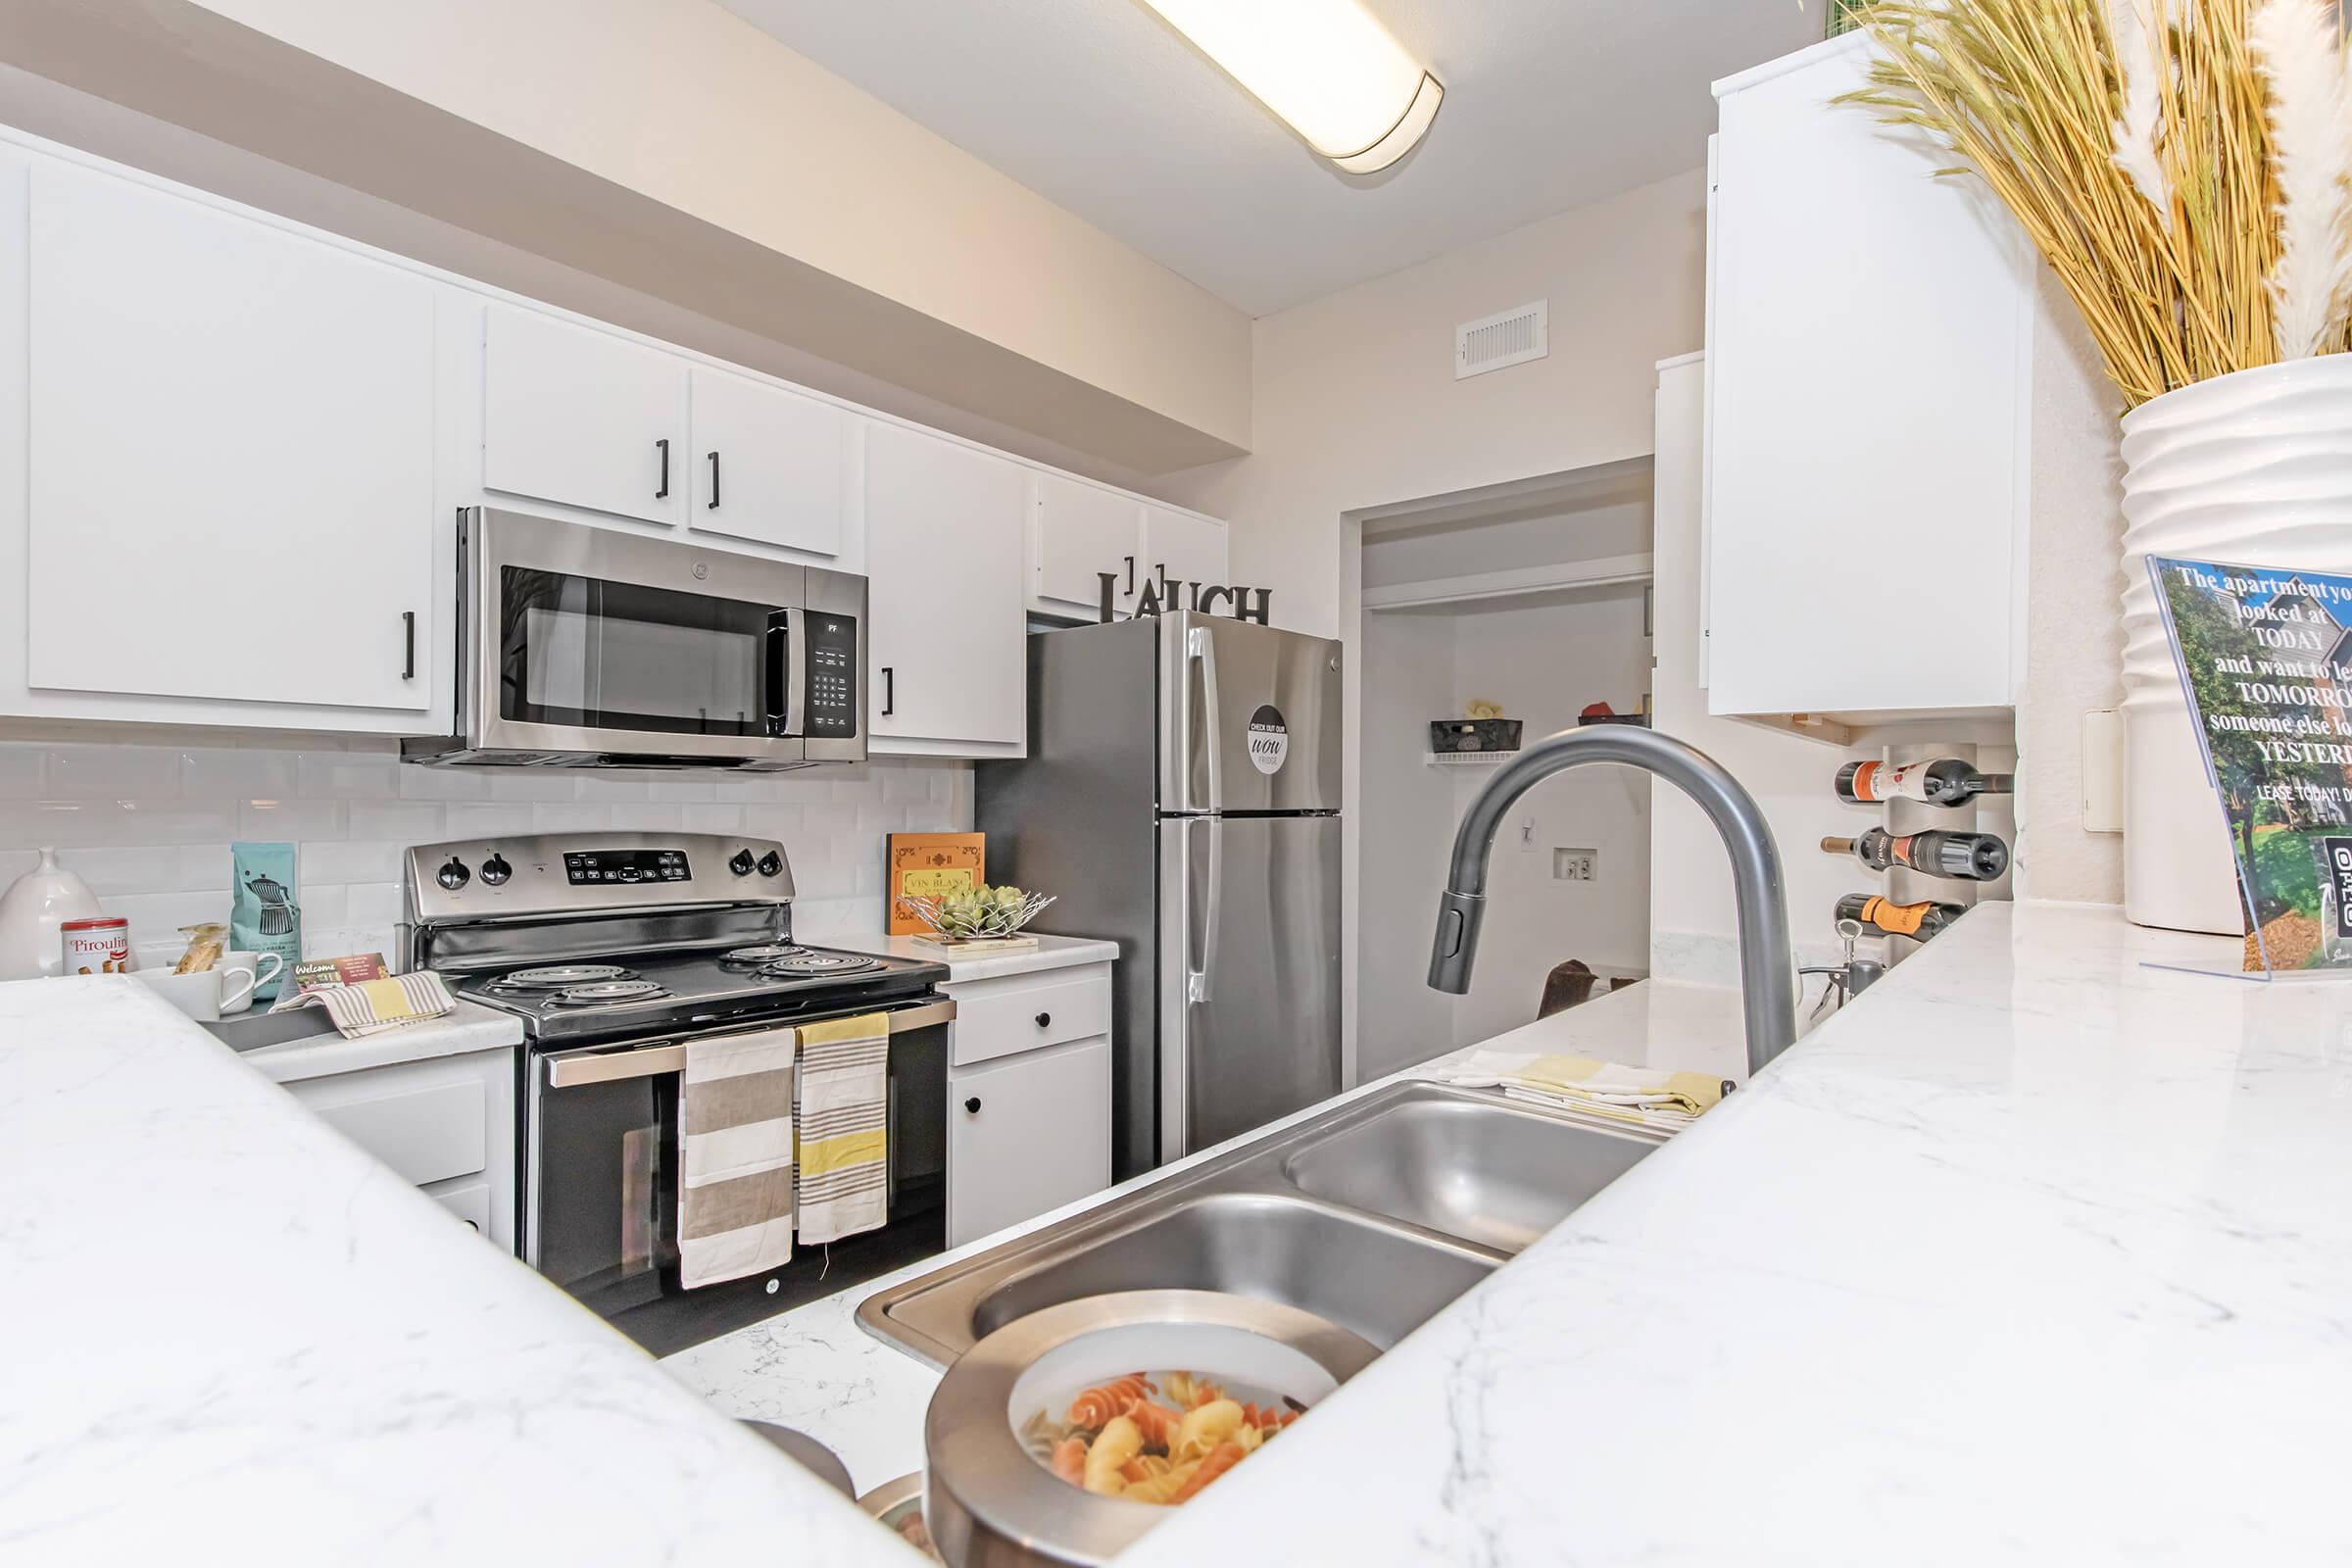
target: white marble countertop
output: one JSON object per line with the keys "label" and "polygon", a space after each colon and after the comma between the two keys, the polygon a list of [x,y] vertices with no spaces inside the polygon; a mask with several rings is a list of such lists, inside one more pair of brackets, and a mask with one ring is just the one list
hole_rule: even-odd
{"label": "white marble countertop", "polygon": [[1037,949],[953,956],[922,945],[913,937],[856,932],[823,938],[820,945],[914,961],[947,963],[951,984],[1045,971],[1087,964],[1116,961],[1120,955],[1118,945],[1112,941],[1040,934]]}
{"label": "white marble countertop", "polygon": [[2236,943],[2132,929],[2110,907],[1986,905],[1328,1400],[1312,1420],[1150,1536],[1123,1562],[1190,1564],[1238,1540],[1259,1560],[1373,1563],[1663,1562],[1728,1564],[2340,1562],[2352,1555],[2352,1518],[2336,1505],[2352,1422],[2352,984],[2242,981],[2151,969],[2146,961],[2232,963]]}
{"label": "white marble countertop", "polygon": [[494,1250],[133,980],[94,978],[0,984],[0,1328],[11,1349],[0,1387],[0,1557],[22,1562],[128,1563],[219,1558],[268,1564],[599,1562],[919,1562],[852,1505],[662,1373],[650,1358],[520,1263]]}
{"label": "white marble countertop", "polygon": [[[1210,1560],[1246,1541],[1252,1560],[1363,1564],[1674,1561],[1723,1564],[2339,1561],[2352,1554],[2352,1519],[2331,1504],[2352,1435],[2352,982],[2255,983],[2148,965],[2232,963],[2235,943],[2131,928],[2112,907],[1991,905],[1981,908],[1348,1386],[1303,1426],[1176,1515],[1120,1560],[1152,1567]],[[842,1447],[862,1487],[920,1464],[919,1417],[935,1376],[863,1336],[850,1314],[877,1282],[666,1361],[669,1370],[727,1408],[792,1420]],[[1737,994],[1651,982],[1520,1031],[1508,1044],[1730,1072],[1740,1055]]]}
{"label": "white marble countertop", "polygon": [[443,1017],[358,1039],[346,1039],[330,1028],[323,1034],[237,1053],[238,1058],[275,1083],[287,1083],[382,1066],[517,1046],[522,1040],[521,1020],[515,1015],[461,999],[453,1011]]}

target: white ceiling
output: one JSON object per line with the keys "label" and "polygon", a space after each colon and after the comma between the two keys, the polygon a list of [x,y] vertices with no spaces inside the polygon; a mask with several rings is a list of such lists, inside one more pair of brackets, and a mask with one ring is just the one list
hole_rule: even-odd
{"label": "white ceiling", "polygon": [[1366,0],[1407,50],[1437,73],[1447,93],[1426,142],[1397,167],[1366,179],[1341,174],[1136,0],[723,0],[721,4],[960,147],[1251,315],[1263,315],[1699,165],[1714,118],[1709,81],[1817,40],[1827,0]]}

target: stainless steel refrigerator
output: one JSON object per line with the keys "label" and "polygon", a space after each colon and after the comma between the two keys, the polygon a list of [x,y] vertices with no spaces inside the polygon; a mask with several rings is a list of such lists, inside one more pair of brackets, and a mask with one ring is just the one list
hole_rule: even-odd
{"label": "stainless steel refrigerator", "polygon": [[1028,641],[1028,758],[981,763],[977,767],[977,824],[987,835],[987,876],[1057,896],[1035,929],[1115,939],[1122,948],[1114,978],[1113,1164],[1121,1179],[1337,1094],[1340,1087],[1342,648],[1339,643],[1200,613],[1182,613],[1035,633]]}

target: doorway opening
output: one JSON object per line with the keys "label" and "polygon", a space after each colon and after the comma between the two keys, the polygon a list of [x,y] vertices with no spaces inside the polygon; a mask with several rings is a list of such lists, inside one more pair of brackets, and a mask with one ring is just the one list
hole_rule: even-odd
{"label": "doorway opening", "polygon": [[[1555,970],[1579,962],[1598,976],[1595,992],[1647,973],[1650,779],[1630,768],[1586,768],[1546,781],[1513,808],[1492,851],[1485,932],[1471,993],[1455,999],[1425,986],[1433,918],[1455,824],[1506,753],[1511,722],[1522,744],[1586,721],[1646,722],[1652,662],[1652,463],[1646,455],[1497,486],[1367,510],[1350,515],[1347,551],[1358,594],[1355,838],[1354,1081],[1364,1081],[1537,1019]],[[1442,742],[1432,723],[1466,720],[1474,703],[1499,707],[1504,724]]]}

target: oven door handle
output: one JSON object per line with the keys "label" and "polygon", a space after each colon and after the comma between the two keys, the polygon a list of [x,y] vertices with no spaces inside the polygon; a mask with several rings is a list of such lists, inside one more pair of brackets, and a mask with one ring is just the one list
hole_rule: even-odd
{"label": "oven door handle", "polygon": [[[681,1043],[669,1042],[621,1052],[590,1053],[552,1058],[547,1062],[547,1082],[551,1088],[564,1088],[681,1072],[685,1066],[686,1047]],[[889,1033],[893,1034],[949,1023],[957,1015],[954,1000],[944,999],[923,1004],[887,1011]]]}

